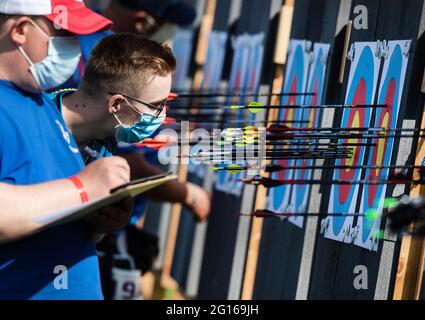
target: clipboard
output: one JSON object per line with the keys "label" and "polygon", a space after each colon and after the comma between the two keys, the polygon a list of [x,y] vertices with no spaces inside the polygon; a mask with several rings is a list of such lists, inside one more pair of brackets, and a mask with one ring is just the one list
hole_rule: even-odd
{"label": "clipboard", "polygon": [[112,190],[110,195],[102,198],[97,199],[57,212],[35,219],[34,222],[40,225],[39,231],[52,227],[63,224],[75,221],[85,217],[91,213],[101,208],[118,202],[128,197],[134,197],[160,185],[177,178],[178,177],[171,172],[153,176],[135,180]]}
{"label": "clipboard", "polygon": [[120,191],[121,190],[126,188],[133,189],[133,187],[137,187],[139,185],[143,184],[147,182],[156,180],[164,178],[173,175],[173,172],[169,172],[165,173],[156,175],[133,180],[127,183],[116,188],[111,190],[111,193],[115,193]]}

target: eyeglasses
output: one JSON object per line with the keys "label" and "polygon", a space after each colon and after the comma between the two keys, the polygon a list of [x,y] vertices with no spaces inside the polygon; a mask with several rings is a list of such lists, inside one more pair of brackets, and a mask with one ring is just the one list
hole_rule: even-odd
{"label": "eyeglasses", "polygon": [[[145,106],[155,113],[153,115],[156,119],[161,114],[164,109],[166,105],[167,99],[164,99],[164,100],[153,104],[142,101],[127,95],[121,94],[122,93],[109,92],[110,95],[117,95],[117,94],[121,95],[126,98],[137,102]],[[137,110],[134,111],[136,111],[140,114],[141,113]]]}

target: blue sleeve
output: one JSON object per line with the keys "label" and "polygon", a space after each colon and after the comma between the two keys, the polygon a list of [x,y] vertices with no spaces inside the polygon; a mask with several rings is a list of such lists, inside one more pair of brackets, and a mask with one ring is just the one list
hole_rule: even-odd
{"label": "blue sleeve", "polygon": [[26,165],[29,161],[27,154],[23,153],[25,140],[16,123],[7,115],[0,110],[0,181],[13,184],[16,183],[14,177],[14,173]]}
{"label": "blue sleeve", "polygon": [[145,196],[138,196],[134,198],[134,207],[131,219],[130,220],[129,224],[133,225],[137,224],[137,223],[141,217],[145,214],[146,210],[147,200]]}

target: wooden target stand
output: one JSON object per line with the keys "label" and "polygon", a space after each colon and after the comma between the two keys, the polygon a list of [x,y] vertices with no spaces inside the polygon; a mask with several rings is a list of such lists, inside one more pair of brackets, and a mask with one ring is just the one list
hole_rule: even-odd
{"label": "wooden target stand", "polygon": [[[272,93],[281,91],[284,81],[284,72],[289,44],[295,0],[286,0],[281,10],[280,15],[273,62],[275,65],[275,71],[272,86]],[[263,218],[259,217],[252,217],[252,221],[248,247],[244,278],[243,281],[241,299],[246,300],[251,300],[253,295],[254,286],[262,231],[263,223]],[[264,208],[268,189],[261,185],[257,187],[253,211]],[[272,109],[268,111],[267,126],[273,121],[277,120],[279,110]],[[279,105],[279,96],[272,96],[271,104]],[[262,166],[272,162],[263,160]]]}
{"label": "wooden target stand", "polygon": [[[421,287],[425,254],[425,241],[421,238],[406,236],[402,241],[393,296],[394,300],[418,299]],[[281,10],[274,57],[275,71],[271,92],[279,92],[283,85],[286,60],[289,43],[295,0],[286,0]],[[165,290],[165,298],[171,299],[182,298],[177,293],[178,285],[171,275],[171,269],[181,213],[181,205],[173,205],[171,216],[162,272],[160,278],[160,287]],[[252,221],[243,281],[242,287],[241,298],[245,300],[252,300],[263,225],[263,219],[258,217],[252,217]],[[194,90],[200,90],[203,75],[203,66],[205,62],[208,45],[208,36],[212,29],[216,4],[216,0],[208,0],[205,12],[201,21],[200,30],[195,59],[196,67],[192,88]],[[260,185],[257,189],[253,211],[264,208],[267,194],[267,189]],[[346,36],[343,52],[344,52],[341,65],[339,81],[341,84],[346,62],[345,56],[348,46],[352,22],[348,21]],[[425,138],[419,138],[415,161],[415,165],[421,165],[425,155]],[[425,185],[416,185],[411,188],[410,197],[425,196]],[[188,171],[188,164],[180,164],[178,172],[179,181],[186,182]],[[268,124],[278,118],[278,109],[273,109],[268,112]],[[271,97],[271,104],[279,104],[279,97]],[[425,128],[425,107],[422,117],[421,128]],[[189,154],[189,147],[184,147],[181,152],[182,155]],[[419,179],[419,172],[415,169],[413,179]],[[425,73],[422,88],[421,92],[425,94]],[[271,161],[264,161],[263,166]],[[415,228],[412,224],[411,231]],[[181,137],[185,139],[190,137]]]}
{"label": "wooden target stand", "polygon": [[[425,241],[422,237],[404,236],[402,240],[399,257],[393,297],[394,300],[418,300],[420,294],[423,274],[425,254]],[[418,142],[415,160],[415,166],[421,166],[425,156],[425,138],[421,137]],[[410,197],[425,196],[425,185],[418,184],[412,186],[410,193]],[[425,128],[425,106],[424,106],[421,123],[420,128]],[[420,179],[419,170],[415,168],[413,175],[413,179]],[[425,72],[424,74],[422,82],[421,92],[425,94]],[[410,230],[415,231],[415,225],[411,225]]]}
{"label": "wooden target stand", "polygon": [[[171,271],[178,231],[182,207],[181,204],[173,204],[171,211],[171,215],[169,223],[168,234],[166,242],[164,258],[162,270],[160,277],[160,286],[163,291],[162,299],[183,299],[182,295],[178,293],[178,283],[171,277]],[[207,0],[205,10],[200,24],[199,35],[196,50],[195,61],[196,67],[192,87],[192,91],[200,90],[203,77],[203,69],[207,56],[209,35],[212,31],[216,7],[217,5],[217,0]],[[180,163],[178,167],[178,180],[183,183],[187,182],[188,172],[188,163]],[[185,156],[190,155],[190,146],[183,144],[180,150],[180,155]],[[180,139],[187,141],[190,139],[190,128],[186,128],[189,130],[182,130]],[[196,113],[192,109],[191,113]]]}

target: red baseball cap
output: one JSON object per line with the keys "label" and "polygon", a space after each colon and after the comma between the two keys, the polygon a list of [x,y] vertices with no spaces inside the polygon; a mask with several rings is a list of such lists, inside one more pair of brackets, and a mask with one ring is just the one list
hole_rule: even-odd
{"label": "red baseball cap", "polygon": [[0,0],[0,12],[5,14],[28,15],[43,15],[57,26],[76,34],[89,34],[100,31],[110,29],[112,25],[112,21],[87,8],[82,0]]}
{"label": "red baseball cap", "polygon": [[110,29],[112,25],[112,21],[106,18],[90,9],[87,8],[82,0],[51,0],[52,13],[44,16],[49,20],[62,26],[61,20],[66,21],[62,17],[67,12],[68,17],[67,26],[65,22],[63,28],[73,33],[85,35],[104,30]]}

